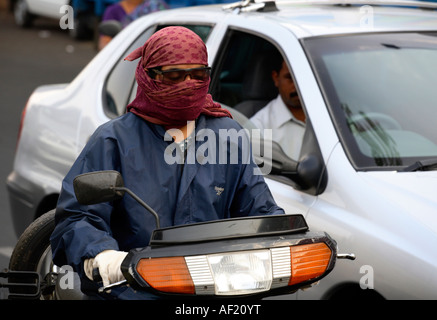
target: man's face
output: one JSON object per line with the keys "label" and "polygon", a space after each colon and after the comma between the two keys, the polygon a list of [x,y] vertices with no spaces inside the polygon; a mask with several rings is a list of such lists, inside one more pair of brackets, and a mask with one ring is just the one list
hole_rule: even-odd
{"label": "man's face", "polygon": [[281,96],[284,102],[289,109],[294,108],[301,108],[301,103],[297,93],[295,85],[292,79],[291,74],[284,60],[282,63],[282,67],[279,73],[275,71],[272,72],[272,77],[275,85],[278,89]]}

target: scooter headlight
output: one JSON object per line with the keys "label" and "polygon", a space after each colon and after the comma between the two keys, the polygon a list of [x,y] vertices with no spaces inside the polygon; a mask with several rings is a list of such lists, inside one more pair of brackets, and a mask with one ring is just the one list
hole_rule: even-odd
{"label": "scooter headlight", "polygon": [[251,251],[208,255],[207,258],[215,284],[215,293],[218,295],[234,295],[254,293],[269,290],[272,282],[272,271],[270,250]]}

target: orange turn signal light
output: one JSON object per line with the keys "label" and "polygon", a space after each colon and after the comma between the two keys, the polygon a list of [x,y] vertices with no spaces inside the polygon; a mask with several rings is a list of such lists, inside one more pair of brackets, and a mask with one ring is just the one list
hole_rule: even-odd
{"label": "orange turn signal light", "polygon": [[314,244],[309,244],[293,246],[290,247],[291,261],[291,276],[289,281],[289,285],[303,282],[321,276],[326,270],[329,264],[331,257],[331,249],[324,243],[312,243]]}
{"label": "orange turn signal light", "polygon": [[153,288],[162,292],[173,293],[195,294],[195,289],[194,284],[189,272],[187,265],[183,257],[166,257],[164,258],[157,258],[141,259],[137,265],[137,271],[146,282]]}

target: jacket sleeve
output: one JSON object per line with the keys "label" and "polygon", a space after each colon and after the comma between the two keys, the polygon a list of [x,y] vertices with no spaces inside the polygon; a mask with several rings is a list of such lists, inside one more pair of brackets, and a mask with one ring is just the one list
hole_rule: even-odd
{"label": "jacket sleeve", "polygon": [[253,165],[245,165],[241,174],[240,180],[232,202],[231,212],[233,217],[268,215],[283,214],[285,213],[283,209],[277,205],[263,176],[253,174]]}
{"label": "jacket sleeve", "polygon": [[[264,215],[285,214],[284,210],[277,205],[261,172],[253,158],[250,139],[246,141],[242,139],[239,146],[240,149],[239,154],[242,158],[240,160],[239,178],[237,180],[237,185],[231,207],[232,216],[236,217]],[[245,148],[243,145],[250,146]],[[246,135],[245,139],[249,139]]]}
{"label": "jacket sleeve", "polygon": [[[119,170],[115,164],[118,153],[119,155],[116,142],[112,139],[105,138],[96,131],[63,180],[62,187],[56,210],[55,219],[55,229],[51,237],[51,244],[54,263],[59,266],[66,265],[71,265],[76,272],[82,277],[84,276],[83,263],[85,259],[93,257],[103,250],[108,249],[118,250],[118,245],[116,240],[112,236],[110,225],[111,217],[113,210],[113,203],[107,203],[85,206],[78,203],[75,196],[73,186],[73,179],[78,175],[87,172],[103,170]],[[103,158],[102,155],[108,155]]]}

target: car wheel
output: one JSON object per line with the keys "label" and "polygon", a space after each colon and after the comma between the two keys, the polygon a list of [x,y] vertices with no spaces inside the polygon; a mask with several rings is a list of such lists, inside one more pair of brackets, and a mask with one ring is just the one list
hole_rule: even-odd
{"label": "car wheel", "polygon": [[14,6],[14,16],[15,22],[18,26],[23,27],[30,27],[32,24],[34,16],[33,15],[29,13],[27,4],[25,0],[17,0]]}
{"label": "car wheel", "polygon": [[[26,271],[37,272],[40,276],[41,282],[46,283],[51,282],[49,278],[53,273],[56,266],[53,266],[50,242],[50,238],[55,226],[54,216],[56,210],[51,210],[34,221],[23,233],[18,240],[10,259],[9,268],[12,271]],[[47,285],[42,292],[41,298],[46,299],[52,299],[54,292],[54,286],[50,289]],[[19,294],[28,293],[24,287],[9,288],[10,293]],[[9,283],[23,283],[22,279],[9,278]]]}

